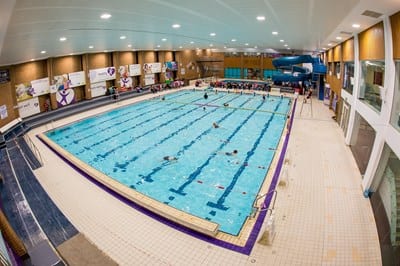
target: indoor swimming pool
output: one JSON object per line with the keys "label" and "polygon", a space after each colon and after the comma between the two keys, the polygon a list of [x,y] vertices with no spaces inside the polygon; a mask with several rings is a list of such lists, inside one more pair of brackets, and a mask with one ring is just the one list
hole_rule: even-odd
{"label": "indoor swimming pool", "polygon": [[47,132],[46,136],[75,157],[127,187],[174,208],[218,224],[221,231],[231,235],[238,235],[248,216],[252,213],[253,205],[269,169],[282,135],[291,105],[290,98],[275,96],[263,97],[257,94],[239,94],[211,91],[204,97],[205,92],[198,90],[184,90],[162,96],[158,96],[127,106],[118,108]]}

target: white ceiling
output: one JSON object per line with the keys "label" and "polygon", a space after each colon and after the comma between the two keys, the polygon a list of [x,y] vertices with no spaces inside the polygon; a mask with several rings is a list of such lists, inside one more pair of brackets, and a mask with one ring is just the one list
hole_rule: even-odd
{"label": "white ceiling", "polygon": [[[250,52],[287,51],[287,46],[297,53],[302,51],[311,52],[324,48],[329,48],[328,43],[334,41],[339,42],[335,38],[340,35],[344,40],[352,36],[339,33],[344,30],[353,34],[363,30],[400,10],[400,0],[195,0],[112,0],[0,0],[0,65],[8,65],[35,59],[90,52],[122,50],[162,50],[205,49],[210,48],[219,51],[246,51]],[[366,9],[384,14],[377,19],[361,15]],[[107,20],[101,20],[100,15],[106,12],[113,16]],[[350,26],[354,23],[362,24],[360,29],[354,29]],[[257,21],[256,16],[265,16],[265,21]],[[171,27],[175,23],[182,25],[177,29]],[[60,42],[60,37],[67,37],[66,41]],[[272,35],[272,31],[277,31],[279,35]],[[123,34],[127,39],[119,39]],[[213,31],[216,35],[210,36]]]}

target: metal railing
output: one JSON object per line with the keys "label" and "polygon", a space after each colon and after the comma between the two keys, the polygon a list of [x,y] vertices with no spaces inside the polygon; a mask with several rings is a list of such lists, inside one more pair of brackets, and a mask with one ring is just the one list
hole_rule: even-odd
{"label": "metal railing", "polygon": [[[277,196],[277,190],[273,190],[261,195],[259,195],[257,196],[253,205],[252,211],[250,214],[250,218],[255,218],[257,214],[258,213],[262,211],[266,211],[270,210],[273,211],[275,207],[275,204]],[[271,194],[273,194],[272,197],[273,197],[272,202],[272,206],[269,208],[263,204],[260,206],[258,206],[258,201],[263,198]]]}

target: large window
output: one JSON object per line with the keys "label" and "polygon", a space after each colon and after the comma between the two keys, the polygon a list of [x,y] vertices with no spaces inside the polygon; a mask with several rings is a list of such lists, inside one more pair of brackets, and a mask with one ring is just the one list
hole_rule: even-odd
{"label": "large window", "polygon": [[391,123],[396,129],[400,131],[400,61],[397,61],[396,64],[396,71],[395,88],[393,101],[393,105],[391,117]]}
{"label": "large window", "polygon": [[376,110],[380,112],[382,103],[382,99],[381,98],[383,93],[384,87],[384,81],[385,65],[384,61],[361,61],[361,69],[360,90],[359,99],[363,101],[372,107]]}
{"label": "large window", "polygon": [[344,65],[344,72],[343,83],[342,85],[344,90],[345,90],[351,94],[353,93],[354,79],[354,62],[345,62]]}
{"label": "large window", "polygon": [[225,78],[229,78],[240,79],[241,77],[241,68],[225,68],[224,71],[224,76]]}

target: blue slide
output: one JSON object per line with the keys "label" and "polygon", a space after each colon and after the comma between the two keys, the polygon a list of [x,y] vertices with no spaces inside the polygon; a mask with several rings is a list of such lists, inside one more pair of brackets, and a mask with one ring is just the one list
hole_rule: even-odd
{"label": "blue slide", "polygon": [[[274,82],[293,82],[306,81],[311,79],[313,74],[326,74],[327,69],[325,65],[321,62],[320,58],[315,58],[310,55],[302,55],[298,56],[290,56],[277,58],[272,61],[274,67],[281,70],[281,73],[275,74],[271,77]],[[313,68],[312,72],[307,68],[298,65],[303,63],[311,63]]]}

